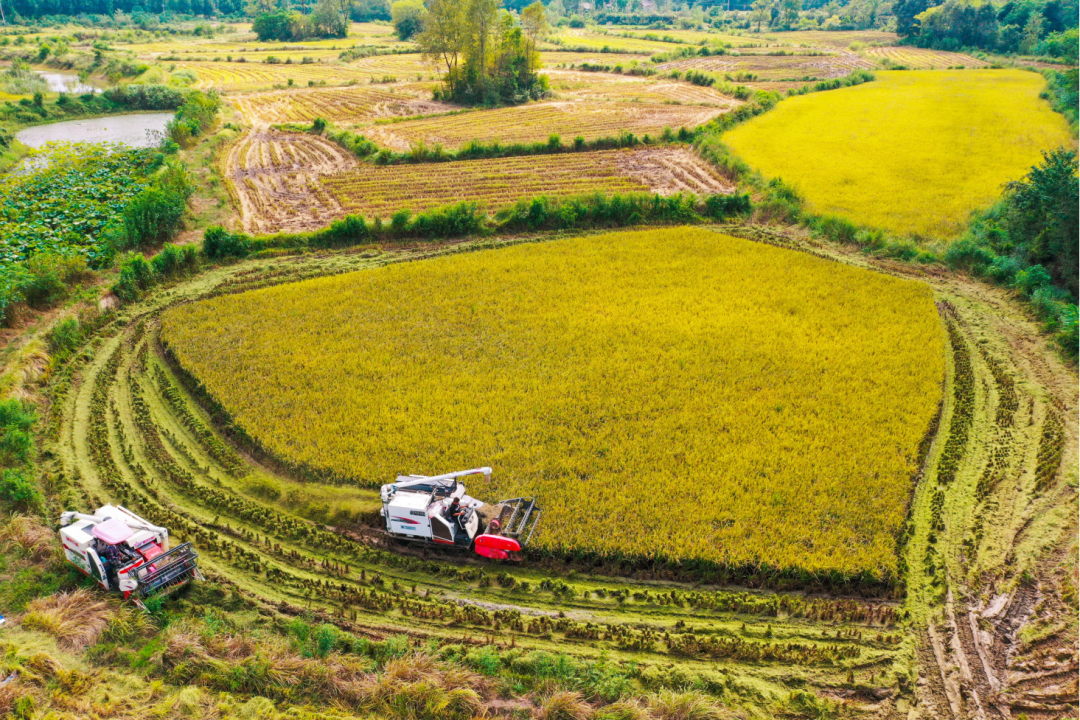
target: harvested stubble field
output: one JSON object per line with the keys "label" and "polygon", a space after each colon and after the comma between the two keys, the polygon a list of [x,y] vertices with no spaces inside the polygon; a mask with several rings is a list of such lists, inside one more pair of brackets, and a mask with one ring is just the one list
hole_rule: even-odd
{"label": "harvested stubble field", "polygon": [[663,79],[645,78],[606,73],[591,73],[562,70],[547,70],[551,88],[559,97],[586,100],[616,100],[621,101],[711,106],[728,109],[738,106],[741,102],[717,92],[714,88]]}
{"label": "harvested stubble field", "polygon": [[885,228],[897,233],[939,238],[948,238],[961,230],[971,211],[988,205],[1000,196],[1003,183],[1023,177],[1040,159],[1042,150],[1077,144],[1064,119],[1039,97],[1046,80],[1036,73],[1018,70],[910,71],[879,72],[877,81],[855,87],[793,98],[723,136],[726,143],[750,164],[795,186],[817,212],[841,215],[861,224]]}
{"label": "harvested stubble field", "polygon": [[230,146],[223,160],[223,174],[240,213],[243,228],[250,232],[272,232],[310,230],[325,226],[333,219],[344,214],[339,203],[322,185],[320,178],[356,168],[360,163],[352,154],[332,142],[313,135],[256,130],[244,134]]}
{"label": "harvested stubble field", "polygon": [[829,79],[845,76],[856,70],[878,67],[875,63],[854,53],[841,52],[825,55],[786,55],[782,56],[755,54],[716,56],[683,59],[660,64],[656,67],[661,70],[696,70],[722,73],[736,79],[759,79],[765,81]]}
{"label": "harvested stubble field", "polygon": [[447,149],[458,148],[473,140],[485,142],[518,143],[542,142],[557,133],[566,143],[579,136],[587,140],[617,136],[624,131],[656,137],[666,128],[696,127],[737,105],[737,101],[732,100],[724,107],[618,102],[585,101],[548,102],[464,113],[460,115],[409,120],[373,127],[366,132],[379,143],[397,150],[408,150],[413,144],[424,143],[430,147],[440,143]]}
{"label": "harvested stubble field", "polygon": [[991,64],[986,61],[978,59],[966,54],[929,49],[910,47],[872,47],[862,51],[866,57],[880,63],[890,63],[904,66],[910,69],[943,69],[959,67],[972,68],[983,68]]}
{"label": "harvested stubble field", "polygon": [[291,79],[296,86],[304,87],[313,84],[339,85],[369,82],[371,74],[347,65],[318,63],[308,64],[276,64],[237,62],[177,62],[177,67],[195,73],[197,80],[195,87],[202,89],[213,89],[226,92],[245,92],[270,89],[276,86],[287,86]]}
{"label": "harvested stubble field", "polygon": [[432,101],[430,89],[419,85],[372,85],[368,84],[348,87],[307,89],[248,94],[231,98],[231,102],[238,107],[248,121],[255,124],[270,124],[294,122],[308,122],[320,117],[339,125],[348,125],[383,117],[393,117],[444,112],[457,109],[455,105]]}
{"label": "harvested stubble field", "polygon": [[859,42],[878,45],[893,45],[900,39],[897,34],[892,32],[869,30],[857,31],[803,31],[773,32],[762,35],[762,39],[768,42],[777,42],[787,45],[801,47],[821,47],[848,48],[852,43]]}
{"label": "harvested stubble field", "polygon": [[[272,453],[290,462],[375,487],[397,474],[488,463],[498,469],[491,487],[469,488],[481,496],[538,494],[546,516],[535,543],[550,551],[709,560],[736,569],[764,564],[803,571],[892,577],[896,571],[895,534],[904,518],[918,446],[938,408],[944,364],[943,333],[927,287],[707,231],[684,228],[620,233],[462,255],[182,305],[163,315],[162,338],[176,358],[228,411],[236,424]],[[780,270],[784,283],[768,282]]]}
{"label": "harvested stubble field", "polygon": [[299,41],[260,41],[250,30],[250,25],[233,25],[239,32],[211,38],[192,36],[178,36],[149,43],[116,44],[118,48],[132,52],[142,58],[150,59],[160,56],[175,56],[196,55],[202,57],[225,56],[245,56],[249,53],[272,54],[283,60],[287,57],[294,58],[294,63],[304,56],[326,57],[332,54],[335,58],[340,52],[358,47],[381,46],[385,47],[410,45],[399,40],[391,27],[369,23],[352,23],[347,38],[312,39]]}
{"label": "harvested stubble field", "polygon": [[543,49],[550,49],[554,47],[560,47],[602,50],[607,47],[611,52],[624,52],[645,55],[660,53],[678,49],[679,44],[654,40],[650,40],[634,37],[624,37],[615,33],[610,34],[584,29],[565,28],[556,35],[551,35]]}
{"label": "harvested stubble field", "polygon": [[477,202],[492,211],[511,205],[519,199],[537,196],[559,197],[597,192],[605,194],[640,192],[653,192],[666,195],[682,192],[704,195],[732,192],[733,188],[710,167],[689,150],[672,147],[661,147],[460,161],[433,165],[429,164],[378,166],[363,164],[351,171],[323,178],[322,184],[344,211],[385,218],[400,209],[419,211],[463,201]]}

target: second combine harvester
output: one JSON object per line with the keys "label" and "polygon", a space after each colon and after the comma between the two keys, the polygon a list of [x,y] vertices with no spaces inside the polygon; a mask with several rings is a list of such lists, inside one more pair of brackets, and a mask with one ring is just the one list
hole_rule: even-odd
{"label": "second combine harvester", "polygon": [[471,549],[481,556],[497,560],[517,559],[516,553],[529,543],[542,512],[532,497],[513,498],[490,505],[467,495],[462,478],[473,475],[483,475],[486,481],[493,471],[489,466],[430,477],[417,475],[399,476],[394,482],[381,487],[382,511],[387,533],[394,538],[467,551]]}

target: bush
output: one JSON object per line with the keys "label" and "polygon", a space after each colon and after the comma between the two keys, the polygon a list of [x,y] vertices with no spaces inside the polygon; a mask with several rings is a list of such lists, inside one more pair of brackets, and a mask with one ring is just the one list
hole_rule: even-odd
{"label": "bush", "polygon": [[113,285],[112,290],[117,297],[124,302],[131,302],[139,299],[145,291],[152,287],[155,281],[155,273],[151,264],[140,253],[131,253],[121,261],[119,280]]}
{"label": "bush", "polygon": [[92,273],[88,269],[85,257],[80,254],[66,256],[55,253],[45,253],[34,254],[25,262],[26,275],[21,284],[23,298],[27,305],[36,309],[45,308],[67,296],[67,284],[82,279],[92,277]]}
{"label": "bush", "polygon": [[190,272],[198,267],[198,254],[196,248],[192,245],[177,246],[172,244],[166,244],[161,251],[151,259],[150,264],[156,276],[164,278],[172,277],[182,273]]}
{"label": "bush", "polygon": [[333,221],[329,227],[312,235],[311,240],[312,245],[318,247],[346,246],[355,244],[367,238],[369,234],[368,228],[362,216],[358,215],[348,215],[341,219]]}
{"label": "bush", "polygon": [[736,193],[731,195],[718,194],[710,196],[705,199],[704,214],[708,217],[719,219],[750,213],[751,207],[750,194],[740,194]]}
{"label": "bush", "polygon": [[83,342],[83,329],[77,318],[69,316],[52,327],[46,337],[48,348],[53,355],[63,355],[72,352]]}
{"label": "bush", "polygon": [[27,511],[35,511],[41,508],[43,501],[43,497],[36,485],[27,475],[23,469],[15,468],[8,468],[0,476],[0,498],[18,510]]}
{"label": "bush", "polygon": [[151,187],[136,195],[124,209],[122,214],[125,236],[129,247],[155,243],[170,239],[177,233],[186,208],[186,198],[181,194],[157,187]]}
{"label": "bush", "polygon": [[32,409],[14,398],[0,402],[0,466],[24,465],[29,462],[33,448],[33,438],[30,431],[35,420],[35,416]]}
{"label": "bush", "polygon": [[241,233],[232,233],[219,226],[213,226],[204,231],[203,252],[208,259],[220,259],[230,257],[245,257],[249,254],[251,242],[249,237]]}

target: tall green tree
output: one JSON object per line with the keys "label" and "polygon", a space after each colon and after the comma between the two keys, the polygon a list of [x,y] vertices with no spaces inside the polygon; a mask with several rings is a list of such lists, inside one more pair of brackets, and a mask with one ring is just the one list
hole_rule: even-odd
{"label": "tall green tree", "polygon": [[444,77],[450,96],[454,96],[460,80],[460,64],[467,36],[464,3],[459,0],[429,0],[428,13],[425,17],[423,29],[415,38],[426,61],[430,64],[445,70]]}
{"label": "tall green tree", "polygon": [[396,33],[401,40],[409,40],[419,33],[423,29],[424,19],[428,12],[422,0],[396,0],[391,6],[391,12],[392,20]]}

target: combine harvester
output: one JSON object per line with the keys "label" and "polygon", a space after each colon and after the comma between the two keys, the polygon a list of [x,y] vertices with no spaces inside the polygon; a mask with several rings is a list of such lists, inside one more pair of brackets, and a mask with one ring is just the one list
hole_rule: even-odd
{"label": "combine harvester", "polygon": [[62,514],[59,533],[67,560],[83,572],[92,577],[106,590],[118,592],[144,610],[146,599],[167,595],[185,586],[195,579],[204,580],[197,566],[198,556],[190,542],[169,550],[168,529],[150,523],[122,506],[106,505],[92,515],[69,511]]}
{"label": "combine harvester", "polygon": [[465,551],[472,549],[481,556],[498,560],[521,560],[516,554],[530,541],[541,514],[533,498],[514,498],[490,505],[468,496],[460,478],[479,474],[488,479],[493,471],[489,466],[430,477],[415,475],[399,476],[396,481],[381,487],[382,511],[387,533],[393,538]]}

